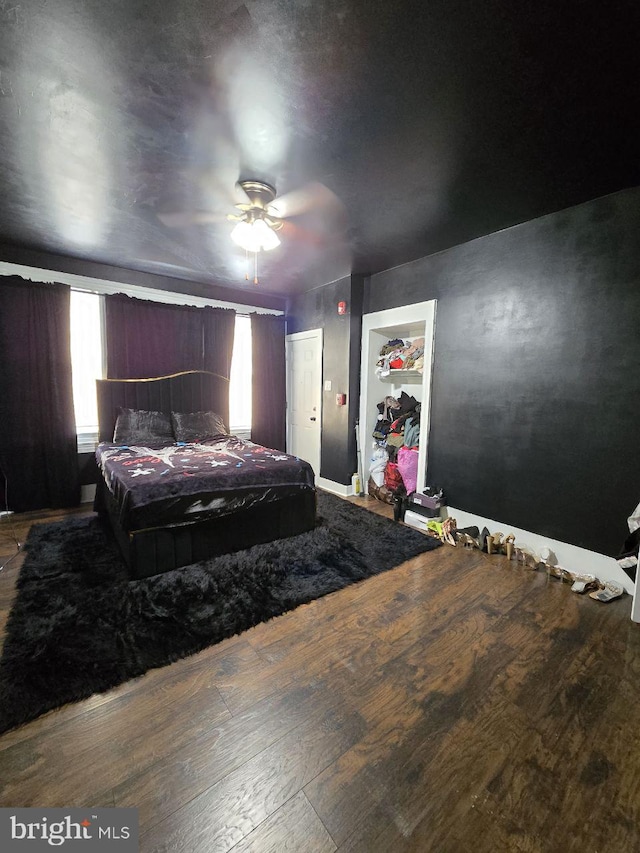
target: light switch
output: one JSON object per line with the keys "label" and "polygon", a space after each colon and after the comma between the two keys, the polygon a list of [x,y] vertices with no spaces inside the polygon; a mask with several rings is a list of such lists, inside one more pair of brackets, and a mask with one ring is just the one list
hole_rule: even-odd
{"label": "light switch", "polygon": [[332,381],[328,379],[329,380],[325,380],[324,385],[324,390],[327,391],[331,391],[332,389]]}

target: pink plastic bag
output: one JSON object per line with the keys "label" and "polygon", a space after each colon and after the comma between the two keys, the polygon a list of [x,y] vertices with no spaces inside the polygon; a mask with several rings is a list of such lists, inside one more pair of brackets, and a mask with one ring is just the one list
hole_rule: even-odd
{"label": "pink plastic bag", "polygon": [[397,460],[397,464],[408,495],[416,491],[417,485],[418,452],[415,448],[402,447],[398,449]]}

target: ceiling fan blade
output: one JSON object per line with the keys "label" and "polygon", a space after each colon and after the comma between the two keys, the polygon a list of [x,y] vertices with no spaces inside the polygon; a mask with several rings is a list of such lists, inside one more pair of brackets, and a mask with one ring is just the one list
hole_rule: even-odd
{"label": "ceiling fan blade", "polygon": [[331,190],[321,183],[317,182],[312,182],[298,189],[287,193],[277,198],[267,206],[267,211],[281,218],[286,218],[300,215],[313,210],[336,208],[341,208],[342,204],[338,198]]}
{"label": "ceiling fan blade", "polygon": [[326,245],[326,239],[324,235],[308,228],[305,228],[296,223],[286,219],[282,224],[282,229],[278,231],[278,236],[283,240],[292,240],[312,246],[317,247]]}
{"label": "ceiling fan blade", "polygon": [[210,224],[226,220],[225,215],[204,211],[173,211],[171,212],[158,212],[157,217],[164,225],[170,228],[183,228],[192,225],[199,225]]}

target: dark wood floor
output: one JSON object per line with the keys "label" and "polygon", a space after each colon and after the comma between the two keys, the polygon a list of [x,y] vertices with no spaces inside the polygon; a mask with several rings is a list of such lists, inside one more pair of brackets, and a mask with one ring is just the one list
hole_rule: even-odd
{"label": "dark wood floor", "polygon": [[[180,662],[81,703],[69,705],[0,738],[0,806],[133,806],[139,809],[142,851],[265,853],[348,853],[563,851],[626,853],[640,850],[640,626],[629,622],[630,598],[603,605],[571,593],[567,585],[494,557],[445,546],[387,573],[314,602]],[[0,574],[0,633],[4,628],[22,555]],[[18,520],[18,536],[25,537],[31,522],[62,516],[54,513]],[[387,508],[363,498],[366,506],[385,513]],[[3,534],[0,552],[11,551]]]}

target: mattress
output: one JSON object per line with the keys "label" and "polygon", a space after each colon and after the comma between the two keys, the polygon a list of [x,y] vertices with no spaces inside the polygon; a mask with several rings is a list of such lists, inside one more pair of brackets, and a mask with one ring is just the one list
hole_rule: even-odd
{"label": "mattress", "polygon": [[155,444],[150,446],[117,445],[107,442],[100,443],[96,451],[97,462],[106,486],[118,506],[118,521],[125,531],[136,531],[172,524],[188,523],[228,515],[251,507],[314,490],[314,475],[310,464],[298,458],[233,436],[222,436],[200,443]]}

